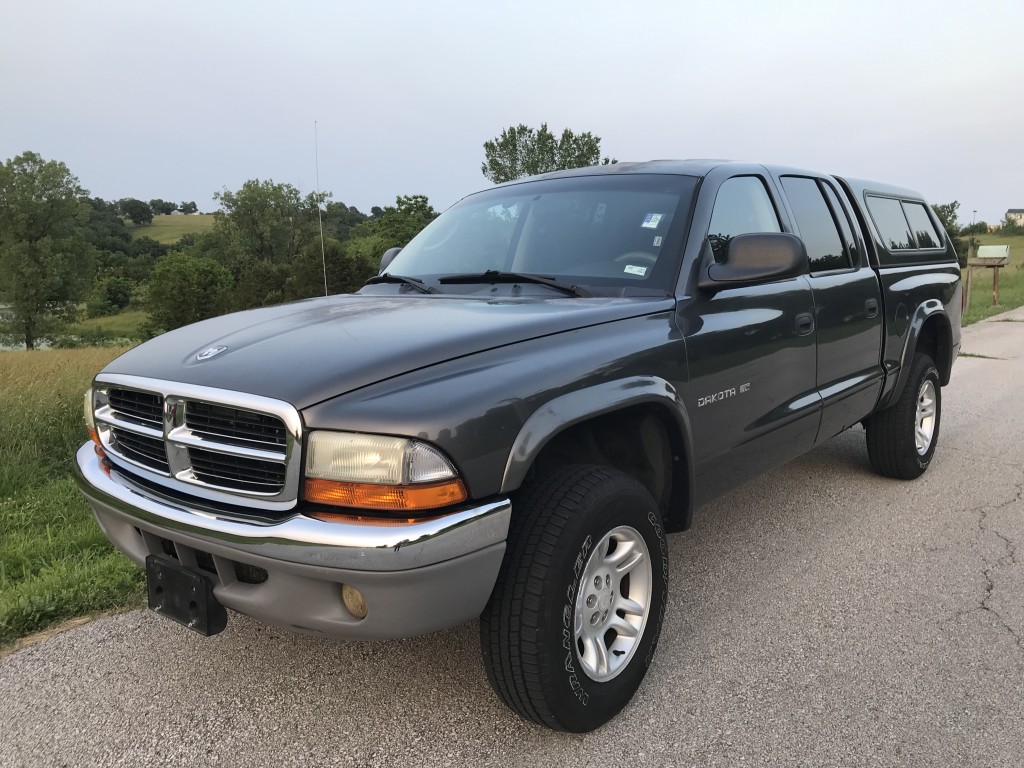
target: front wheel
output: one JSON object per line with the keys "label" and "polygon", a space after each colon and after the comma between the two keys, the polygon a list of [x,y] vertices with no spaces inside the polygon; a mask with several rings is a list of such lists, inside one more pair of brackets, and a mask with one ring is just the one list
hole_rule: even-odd
{"label": "front wheel", "polygon": [[921,475],[929,466],[937,445],[941,418],[941,388],[938,370],[929,355],[919,352],[914,356],[906,385],[895,405],[870,417],[865,423],[868,454],[873,468],[882,475],[902,479],[913,479]]}
{"label": "front wheel", "polygon": [[513,524],[503,565],[491,599],[481,618],[481,647],[489,682],[505,704],[525,718],[557,730],[581,732],[595,729],[619,712],[630,701],[651,662],[663,621],[668,575],[667,544],[659,510],[647,489],[626,473],[597,466],[571,466],[560,469],[524,489],[513,503]]}

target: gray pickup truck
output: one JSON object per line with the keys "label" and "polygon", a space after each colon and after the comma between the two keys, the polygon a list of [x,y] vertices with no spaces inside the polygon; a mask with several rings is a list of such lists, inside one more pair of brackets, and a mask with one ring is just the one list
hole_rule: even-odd
{"label": "gray pickup truck", "polygon": [[84,403],[90,438],[77,454],[77,480],[109,540],[147,570],[150,607],[207,635],[224,629],[228,608],[283,627],[353,639],[386,639],[424,633],[479,618],[482,654],[490,683],[503,701],[521,716],[557,730],[584,731],[598,727],[627,704],[652,662],[664,615],[669,568],[665,533],[686,530],[699,505],[861,423],[871,463],[883,475],[910,480],[926,470],[937,446],[944,386],[960,344],[961,282],[954,250],[931,209],[917,192],[796,169],[706,161],[660,161],[572,170],[502,185],[467,197],[436,219],[405,247],[385,253],[380,274],[358,292],[228,315],[169,332],[124,354],[98,373]]}

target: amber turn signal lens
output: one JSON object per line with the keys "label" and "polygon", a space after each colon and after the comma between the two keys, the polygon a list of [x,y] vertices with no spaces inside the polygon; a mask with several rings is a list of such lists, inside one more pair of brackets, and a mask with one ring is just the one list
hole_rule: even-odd
{"label": "amber turn signal lens", "polygon": [[99,438],[98,433],[95,427],[88,427],[87,429],[89,437],[95,444],[98,447],[103,448]]}
{"label": "amber turn signal lens", "polygon": [[468,497],[461,480],[456,479],[435,483],[401,486],[352,483],[310,478],[305,481],[305,500],[312,502],[354,508],[401,512],[434,509],[463,501]]}

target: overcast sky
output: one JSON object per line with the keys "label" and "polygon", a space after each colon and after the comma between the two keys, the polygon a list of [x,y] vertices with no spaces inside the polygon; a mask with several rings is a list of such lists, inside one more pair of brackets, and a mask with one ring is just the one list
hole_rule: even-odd
{"label": "overcast sky", "polygon": [[710,157],[778,163],[885,181],[918,189],[933,203],[960,200],[960,223],[1001,220],[1007,208],[1024,208],[1024,1],[904,2],[898,0],[731,2],[599,2],[312,2],[66,2],[4,2],[0,50],[0,161],[29,149],[67,164],[94,196],[197,201],[201,210],[214,210],[213,192],[256,178],[292,183],[305,192],[315,190],[314,122],[318,125],[320,187],[367,213],[372,205],[393,204],[396,194],[426,194],[438,210],[490,183],[480,173],[484,142],[515,123],[592,132],[602,138],[602,151],[621,160]]}

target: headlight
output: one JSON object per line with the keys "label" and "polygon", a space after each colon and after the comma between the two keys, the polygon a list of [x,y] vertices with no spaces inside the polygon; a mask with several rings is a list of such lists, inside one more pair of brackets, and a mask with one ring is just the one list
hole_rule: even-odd
{"label": "headlight", "polygon": [[400,512],[433,509],[466,500],[467,493],[454,467],[440,451],[423,442],[403,438],[340,432],[314,431],[309,436],[306,466],[305,498],[309,501],[331,505]]}
{"label": "headlight", "polygon": [[93,392],[91,388],[85,392],[83,405],[84,409],[83,414],[86,427],[90,438],[97,446],[101,446],[95,423],[93,408]]}

